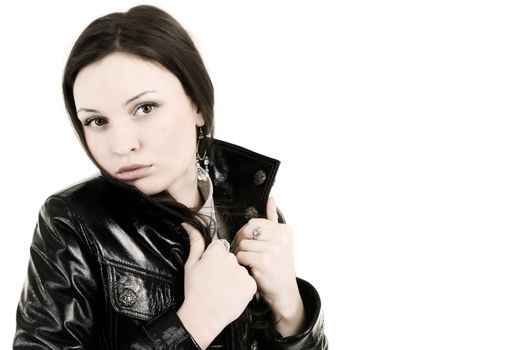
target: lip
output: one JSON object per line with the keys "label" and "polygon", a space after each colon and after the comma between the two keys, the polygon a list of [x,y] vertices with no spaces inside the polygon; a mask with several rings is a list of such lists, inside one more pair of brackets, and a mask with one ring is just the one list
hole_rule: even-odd
{"label": "lip", "polygon": [[151,172],[152,165],[142,165],[135,164],[127,166],[126,166],[119,169],[117,172],[118,177],[124,180],[133,180],[144,177],[150,174]]}

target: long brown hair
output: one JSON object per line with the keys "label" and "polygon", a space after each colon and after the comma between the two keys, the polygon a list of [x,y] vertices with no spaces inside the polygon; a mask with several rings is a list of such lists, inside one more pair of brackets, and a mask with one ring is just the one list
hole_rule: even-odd
{"label": "long brown hair", "polygon": [[73,93],[74,82],[81,69],[90,64],[102,59],[112,53],[119,52],[133,54],[143,59],[157,62],[174,74],[180,81],[187,95],[201,112],[205,123],[203,133],[212,137],[214,133],[214,91],[212,83],[201,57],[191,38],[185,29],[171,16],[161,9],[148,5],[141,5],[129,9],[126,13],[118,12],[112,13],[94,20],[79,36],[72,49],[65,66],[62,86],[65,105],[71,121],[82,144],[92,161],[96,164],[86,145],[81,123],[77,117],[76,108]]}
{"label": "long brown hair", "polygon": [[[176,19],[164,11],[156,7],[147,5],[142,5],[131,8],[126,12],[115,12],[99,18],[90,23],[79,36],[70,53],[64,69],[62,86],[65,105],[72,125],[85,151],[93,163],[101,170],[102,174],[107,175],[103,168],[97,163],[87,146],[82,124],[77,115],[73,91],[74,83],[79,72],[88,65],[100,60],[113,53],[118,52],[133,54],[145,60],[157,62],[174,74],[180,81],[185,92],[201,113],[204,120],[203,133],[208,136],[199,144],[202,155],[209,146],[214,132],[214,91],[212,83],[202,59],[193,41],[187,32]],[[172,205],[189,216],[195,213],[173,199],[165,191],[152,197],[160,201],[168,201]],[[210,243],[210,233],[202,232],[207,243]]]}

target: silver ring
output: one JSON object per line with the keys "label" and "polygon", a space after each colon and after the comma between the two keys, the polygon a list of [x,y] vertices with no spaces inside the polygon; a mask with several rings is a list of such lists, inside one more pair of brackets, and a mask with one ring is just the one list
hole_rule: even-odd
{"label": "silver ring", "polygon": [[225,247],[225,248],[229,253],[230,249],[230,243],[225,239],[219,239],[219,241],[221,241]]}
{"label": "silver ring", "polygon": [[262,232],[261,228],[257,227],[253,230],[252,234],[252,238],[255,240],[258,239],[259,236],[261,236]]}

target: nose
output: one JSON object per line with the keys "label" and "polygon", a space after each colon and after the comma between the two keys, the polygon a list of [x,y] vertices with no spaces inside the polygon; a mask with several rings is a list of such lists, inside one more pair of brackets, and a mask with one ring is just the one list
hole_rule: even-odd
{"label": "nose", "polygon": [[119,156],[126,156],[133,152],[135,152],[140,149],[141,146],[138,133],[132,126],[119,125],[118,127],[113,127],[112,140],[112,149],[113,153]]}

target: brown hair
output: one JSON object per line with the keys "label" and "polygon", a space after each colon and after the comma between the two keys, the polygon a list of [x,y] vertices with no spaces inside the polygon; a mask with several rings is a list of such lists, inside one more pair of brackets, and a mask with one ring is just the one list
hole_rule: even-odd
{"label": "brown hair", "polygon": [[[141,5],[132,8],[125,12],[115,12],[99,18],[90,23],[79,36],[70,53],[64,69],[62,86],[65,105],[71,122],[82,145],[91,160],[100,170],[104,175],[108,175],[96,161],[89,150],[86,142],[82,124],[77,115],[73,91],[75,80],[79,72],[88,65],[100,60],[113,53],[118,52],[133,54],[145,60],[157,62],[174,74],[180,81],[185,92],[201,113],[204,120],[203,133],[208,136],[199,144],[199,151],[203,155],[210,144],[214,131],[214,91],[213,86],[202,59],[194,43],[187,32],[174,18],[164,11],[153,6]],[[180,203],[176,202],[168,192],[164,191],[152,196],[156,200],[173,206],[188,216],[194,216],[194,212]],[[210,233],[204,226],[200,228],[207,244],[211,241]]]}
{"label": "brown hair", "polygon": [[205,124],[203,128],[204,134],[209,136],[201,146],[206,149],[211,141],[214,131],[214,91],[213,86],[203,61],[194,43],[187,32],[174,18],[164,11],[153,6],[141,5],[129,9],[126,13],[116,12],[99,18],[90,23],[80,35],[72,48],[64,69],[62,87],[65,104],[70,120],[81,143],[90,158],[97,167],[102,170],[91,154],[86,144],[82,125],[77,116],[73,92],[75,80],[80,70],[90,64],[102,59],[112,53],[119,52],[133,54],[143,59],[157,62],[174,74],[180,81],[187,95],[202,114]]}

